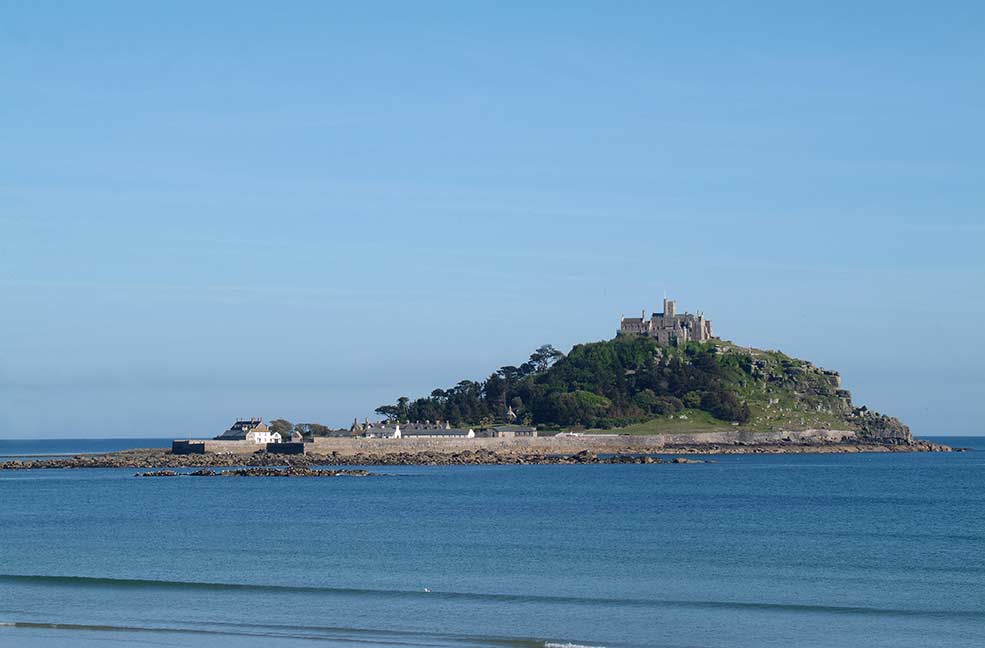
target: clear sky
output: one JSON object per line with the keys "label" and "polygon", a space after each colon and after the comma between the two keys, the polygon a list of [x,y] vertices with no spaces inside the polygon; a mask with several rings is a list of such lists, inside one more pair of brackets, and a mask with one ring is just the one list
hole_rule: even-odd
{"label": "clear sky", "polygon": [[58,3],[33,0],[0,5],[0,437],[214,435],[239,415],[344,425],[401,395],[417,396],[522,360],[542,342],[560,347],[613,336],[620,314],[656,310],[665,290],[682,309],[705,311],[723,338],[782,351],[840,371],[856,402],[900,417],[920,435],[985,433],[985,2],[280,2]]}

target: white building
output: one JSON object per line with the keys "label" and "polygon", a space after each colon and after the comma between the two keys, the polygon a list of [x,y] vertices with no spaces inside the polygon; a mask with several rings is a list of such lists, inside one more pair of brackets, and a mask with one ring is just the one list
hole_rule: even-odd
{"label": "white building", "polygon": [[446,424],[442,426],[438,424],[424,423],[412,423],[402,425],[398,423],[387,423],[379,425],[371,425],[364,429],[364,436],[371,438],[391,438],[395,439],[408,438],[433,438],[437,439],[458,438],[465,438],[472,439],[476,437],[475,431],[471,428],[452,428]]}
{"label": "white building", "polygon": [[249,441],[256,444],[279,443],[283,440],[279,433],[270,431],[260,418],[252,418],[237,420],[230,429],[215,438],[215,440],[228,441]]}

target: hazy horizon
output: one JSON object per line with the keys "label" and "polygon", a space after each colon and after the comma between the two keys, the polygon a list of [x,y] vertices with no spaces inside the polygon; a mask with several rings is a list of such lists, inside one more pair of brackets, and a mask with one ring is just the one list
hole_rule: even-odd
{"label": "hazy horizon", "polygon": [[742,345],[775,349],[839,372],[855,403],[901,418],[917,436],[985,435],[985,348],[978,342],[985,317],[985,38],[985,5],[901,3],[808,7],[766,2],[740,8],[712,2],[673,7],[595,3],[366,3],[345,7],[305,1],[277,8],[258,3],[173,4],[160,8],[96,1],[71,7],[21,2],[0,11],[0,75],[5,91],[0,166],[0,438],[215,436],[241,415],[344,426],[403,395],[414,397],[521,362],[544,342],[560,348],[613,337],[621,316],[657,310],[665,292],[684,310],[706,312],[719,336]]}

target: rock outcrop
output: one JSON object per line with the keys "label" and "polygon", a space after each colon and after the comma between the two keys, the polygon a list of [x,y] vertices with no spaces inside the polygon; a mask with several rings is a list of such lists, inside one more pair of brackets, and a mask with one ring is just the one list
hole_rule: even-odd
{"label": "rock outcrop", "polygon": [[913,437],[910,429],[897,418],[873,412],[863,406],[853,410],[851,419],[858,428],[858,433],[860,437],[879,441],[883,443],[894,444],[908,444],[913,442]]}
{"label": "rock outcrop", "polygon": [[147,477],[176,477],[180,476],[201,477],[213,477],[217,476],[230,477],[328,477],[351,476],[358,477],[373,476],[377,474],[364,470],[342,470],[314,469],[304,466],[289,466],[285,468],[265,467],[253,467],[220,471],[204,469],[185,474],[176,472],[172,470],[162,470],[138,473],[134,476]]}

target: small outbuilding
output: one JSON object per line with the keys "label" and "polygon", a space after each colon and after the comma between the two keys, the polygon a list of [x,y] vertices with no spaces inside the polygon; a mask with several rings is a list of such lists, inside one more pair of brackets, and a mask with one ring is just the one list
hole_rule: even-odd
{"label": "small outbuilding", "polygon": [[537,431],[536,427],[517,425],[498,425],[479,429],[479,436],[483,438],[528,438],[537,437]]}

